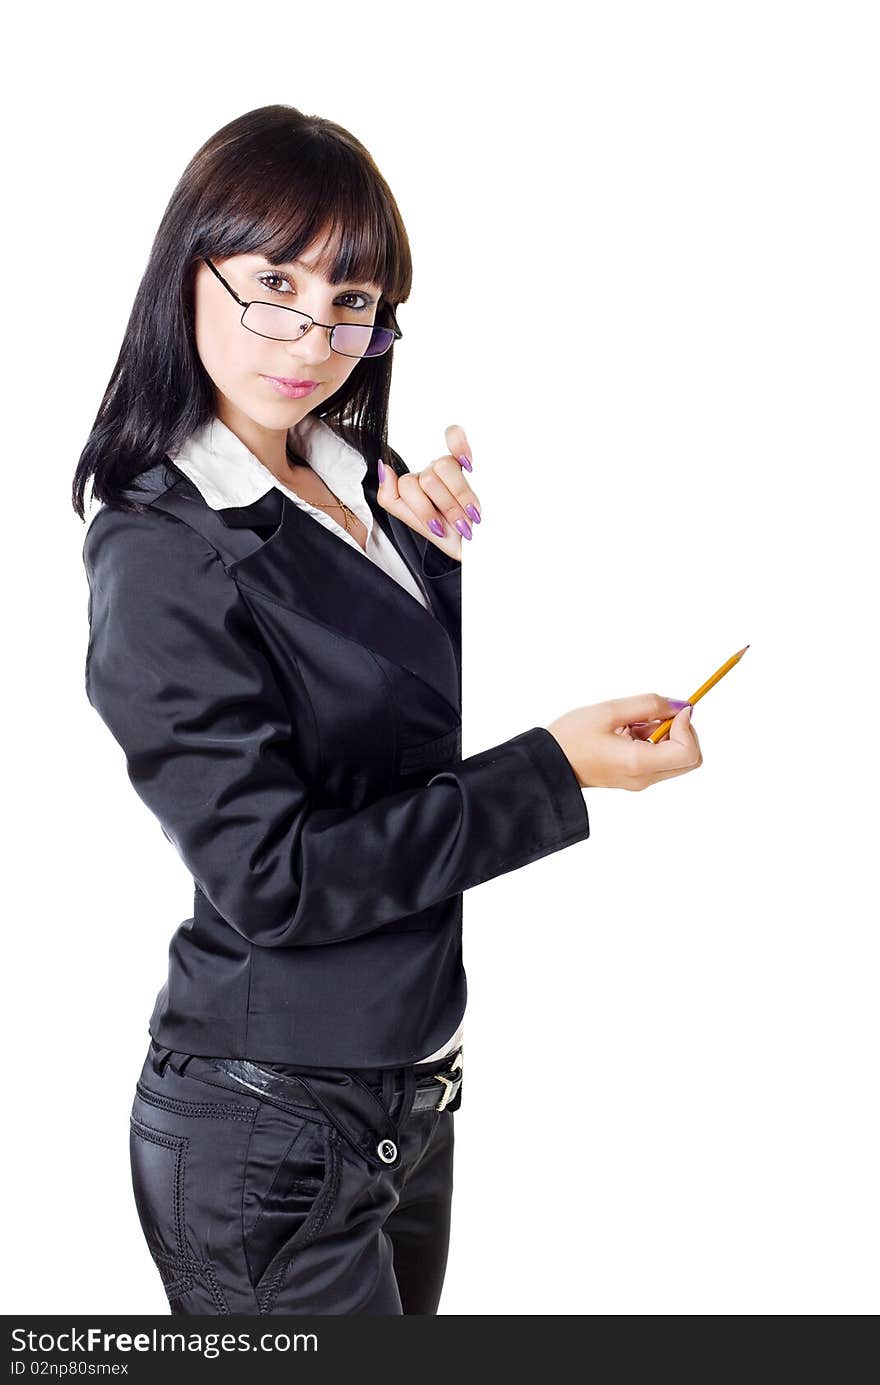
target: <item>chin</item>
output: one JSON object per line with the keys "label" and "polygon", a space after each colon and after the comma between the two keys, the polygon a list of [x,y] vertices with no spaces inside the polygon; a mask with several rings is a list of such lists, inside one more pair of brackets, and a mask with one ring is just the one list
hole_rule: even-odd
{"label": "chin", "polygon": [[269,399],[264,398],[264,391],[268,389],[263,381],[258,386],[259,398],[248,411],[254,419],[270,427],[283,426],[283,421],[287,420],[289,425],[305,416],[312,406],[319,391],[314,391],[311,396],[292,400],[277,395]]}

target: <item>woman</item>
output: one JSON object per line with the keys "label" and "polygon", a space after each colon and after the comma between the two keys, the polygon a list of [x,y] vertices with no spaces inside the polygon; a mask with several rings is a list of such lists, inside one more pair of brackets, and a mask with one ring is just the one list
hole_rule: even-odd
{"label": "woman", "polygon": [[653,694],[578,709],[466,759],[461,759],[460,556],[481,517],[466,437],[457,426],[447,430],[448,453],[414,475],[386,442],[393,341],[402,336],[393,310],[411,291],[409,244],[393,197],[365,148],[341,127],[283,105],[246,113],[211,137],[186,168],[161,222],[112,378],[74,478],[74,506],[82,518],[87,479],[100,503],[83,545],[90,592],[86,694],[124,750],[131,781],[194,876],[194,912],[175,932],[131,1116],[132,1173],[139,1218],[174,1314],[436,1314],[449,1244],[454,1112],[460,1104],[466,987],[461,945],[463,891],[588,837],[585,785],[637,789],[701,763],[695,735],[678,715],[667,743],[642,740],[677,704]]}

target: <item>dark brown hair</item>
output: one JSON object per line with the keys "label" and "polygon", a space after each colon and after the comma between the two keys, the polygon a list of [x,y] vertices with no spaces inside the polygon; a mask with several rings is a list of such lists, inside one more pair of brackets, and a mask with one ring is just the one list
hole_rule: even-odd
{"label": "dark brown hair", "polygon": [[[367,149],[342,126],[287,105],[271,105],[248,112],[227,124],[202,145],[182,174],[160,223],[129,319],[120,352],[74,476],[71,501],[78,516],[85,518],[84,491],[91,476],[93,498],[134,510],[142,508],[121,496],[138,475],[183,445],[188,436],[215,412],[215,388],[200,360],[195,342],[193,285],[199,258],[259,252],[275,265],[294,260],[317,241],[323,249],[318,269],[334,284],[361,278],[383,286],[375,323],[392,326],[392,310],[410,295],[412,270],[409,242],[396,202]],[[360,360],[341,388],[314,411],[363,452],[369,464],[387,456],[387,417],[394,347],[384,355]]]}

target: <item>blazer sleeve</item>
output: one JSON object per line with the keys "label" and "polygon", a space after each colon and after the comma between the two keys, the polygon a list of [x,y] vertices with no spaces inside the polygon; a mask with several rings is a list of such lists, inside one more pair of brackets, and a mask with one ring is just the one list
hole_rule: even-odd
{"label": "blazer sleeve", "polygon": [[210,544],[180,520],[153,509],[136,516],[107,506],[93,518],[82,552],[90,587],[86,695],[125,753],[128,777],[206,896],[231,926],[255,944],[266,947],[328,944],[368,933],[590,836],[583,790],[559,744],[548,730],[536,726],[433,775],[426,785],[388,795],[357,811],[315,808],[297,768],[298,735],[255,623],[233,579]]}

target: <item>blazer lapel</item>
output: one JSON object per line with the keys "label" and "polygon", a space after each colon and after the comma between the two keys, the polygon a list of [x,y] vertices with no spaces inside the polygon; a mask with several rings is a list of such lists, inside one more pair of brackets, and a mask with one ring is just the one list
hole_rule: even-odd
{"label": "blazer lapel", "polygon": [[[446,555],[422,535],[379,505],[377,497],[378,481],[375,468],[370,467],[363,480],[364,495],[373,515],[408,566],[435,616],[444,626],[453,645],[460,667],[461,655],[461,562]],[[408,470],[395,452],[395,459],[402,472]],[[427,565],[434,575],[426,579],[423,571]]]}
{"label": "blazer lapel", "polygon": [[[190,479],[178,471],[179,482],[152,501],[154,506],[175,514],[203,534],[222,554],[228,570],[240,585],[308,618],[330,626],[421,678],[455,708],[459,706],[460,678],[458,664],[460,644],[452,607],[445,601],[437,603],[438,614],[426,609],[406,589],[356,547],[314,519],[275,487],[251,505],[212,511]],[[421,576],[420,537],[379,507],[373,490],[370,508],[422,587],[430,586]]]}
{"label": "blazer lapel", "polygon": [[310,516],[282,493],[277,492],[283,503],[282,521],[272,537],[232,568],[237,581],[293,610],[332,627],[420,677],[455,707],[458,697],[458,674],[454,651],[446,625],[366,555]]}

